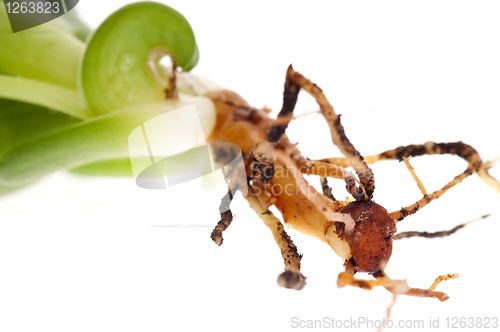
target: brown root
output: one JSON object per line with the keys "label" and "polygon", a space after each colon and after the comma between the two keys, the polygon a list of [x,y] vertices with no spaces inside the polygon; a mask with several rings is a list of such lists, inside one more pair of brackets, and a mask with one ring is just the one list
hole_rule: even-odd
{"label": "brown root", "polygon": [[427,298],[436,298],[443,302],[450,298],[448,295],[442,292],[436,291],[434,289],[440,281],[458,278],[458,274],[447,275],[438,277],[430,289],[422,289],[409,287],[406,281],[392,279],[385,275],[385,274],[381,269],[378,273],[374,274],[375,280],[364,280],[355,278],[350,263],[346,263],[346,272],[339,273],[337,284],[339,288],[347,286],[351,286],[364,289],[369,290],[376,286],[382,286],[395,295],[403,295]]}
{"label": "brown root", "polygon": [[[346,270],[339,275],[338,287],[349,285],[365,289],[382,286],[394,294],[434,298],[445,301],[449,296],[434,289],[441,281],[451,279],[453,275],[440,276],[429,289],[410,288],[405,281],[389,279],[383,271],[391,255],[393,239],[416,236],[433,237],[450,235],[466,225],[460,225],[449,231],[433,233],[419,232],[406,232],[394,236],[396,229],[395,223],[416,212],[470,175],[477,173],[481,179],[500,192],[500,183],[486,172],[499,160],[483,163],[476,151],[470,146],[461,142],[447,143],[428,142],[422,145],[410,145],[365,158],[357,151],[347,137],[338,116],[319,87],[296,71],[290,66],[287,71],[282,109],[277,119],[273,120],[268,117],[269,110],[252,109],[241,97],[232,92],[224,91],[210,95],[218,111],[217,124],[209,140],[236,143],[244,154],[245,171],[250,193],[246,200],[270,230],[282,254],[285,266],[284,271],[278,278],[279,285],[293,289],[302,289],[305,284],[305,278],[300,271],[301,256],[281,223],[269,209],[273,204],[280,211],[286,224],[307,235],[313,236],[328,244],[344,259]],[[331,158],[314,161],[304,158],[295,144],[290,143],[285,131],[292,118],[299,90],[303,89],[315,99],[329,127],[332,140],[346,158]],[[373,173],[367,164],[390,159],[404,161],[422,192],[423,198],[411,205],[389,214],[384,208],[372,201],[375,186]],[[468,168],[439,190],[429,194],[408,161],[408,157],[434,154],[456,154],[468,162]],[[356,202],[344,202],[335,200],[328,185],[327,177],[342,179],[346,182],[346,189],[354,198]],[[221,211],[221,220],[211,235],[219,246],[222,242],[222,233],[232,221],[232,214],[227,204],[227,210]],[[313,174],[321,177],[323,196],[304,180],[303,174]],[[356,272],[366,272],[374,276],[376,280],[361,280],[354,277]],[[348,171],[346,167],[353,167],[359,179]],[[275,187],[281,190],[276,193]]]}
{"label": "brown root", "polygon": [[302,289],[305,285],[305,278],[300,271],[301,264],[300,263],[302,256],[298,251],[295,245],[286,232],[281,222],[274,215],[271,211],[265,209],[257,196],[254,193],[247,196],[247,200],[251,207],[271,231],[276,242],[281,252],[285,266],[284,268],[285,272],[281,274],[278,280],[278,284],[283,287],[298,290]]}
{"label": "brown root", "polygon": [[396,240],[413,237],[435,238],[448,236],[454,233],[463,228],[467,225],[473,222],[486,218],[490,216],[491,215],[487,214],[468,222],[459,225],[450,230],[434,232],[426,232],[412,231],[402,232],[395,235],[393,239]]}
{"label": "brown root", "polygon": [[299,191],[312,202],[315,207],[322,213],[328,221],[333,222],[335,221],[344,223],[345,231],[346,233],[351,234],[354,229],[355,223],[349,214],[338,213],[333,211],[320,197],[320,194],[313,187],[308,184],[299,172],[299,171],[292,159],[281,150],[275,150],[275,154],[280,162],[282,162],[288,173],[291,173],[291,177],[295,178],[296,185]]}
{"label": "brown root", "polygon": [[233,220],[233,216],[232,212],[229,207],[231,201],[233,197],[230,189],[222,200],[219,209],[221,217],[220,221],[218,223],[214,229],[211,234],[211,238],[218,246],[222,245],[223,241],[223,235],[222,237],[223,232],[227,229]]}
{"label": "brown root", "polygon": [[[287,78],[299,86],[311,95],[316,101],[320,107],[322,114],[329,126],[333,143],[339,148],[349,162],[350,166],[354,168],[365,190],[367,197],[371,200],[375,188],[373,171],[368,166],[359,152],[354,147],[345,134],[344,129],[340,121],[340,116],[336,114],[333,107],[328,101],[320,88],[315,84],[294,70],[290,65],[287,71]],[[365,199],[365,194],[361,190],[357,190],[354,196],[356,200],[360,200]]]}

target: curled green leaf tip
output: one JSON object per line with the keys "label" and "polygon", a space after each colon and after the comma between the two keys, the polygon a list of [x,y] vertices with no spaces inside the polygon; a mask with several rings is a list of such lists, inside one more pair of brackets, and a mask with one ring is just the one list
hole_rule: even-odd
{"label": "curled green leaf tip", "polygon": [[188,22],[180,13],[169,7],[155,2],[141,2],[128,5],[118,10],[105,20],[90,38],[81,65],[81,88],[91,111],[96,115],[107,113],[124,107],[160,101],[165,98],[165,88],[155,78],[148,65],[148,57],[152,51],[159,48],[166,51],[183,71],[189,71],[197,64],[199,55],[193,32]]}

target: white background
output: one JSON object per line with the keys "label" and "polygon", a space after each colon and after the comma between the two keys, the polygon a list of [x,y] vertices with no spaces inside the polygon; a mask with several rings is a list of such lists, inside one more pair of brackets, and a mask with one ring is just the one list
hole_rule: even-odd
{"label": "white background", "polygon": [[[179,229],[153,226],[180,223],[215,223],[218,219],[219,193],[202,192],[198,182],[161,192],[139,189],[131,179],[89,178],[62,172],[50,175],[30,187],[0,198],[0,331],[280,331],[291,330],[291,318],[320,320],[327,316],[342,320],[360,317],[381,321],[392,296],[384,289],[365,291],[351,288],[337,289],[336,277],[343,269],[341,261],[327,245],[289,229],[289,233],[303,255],[302,272],[309,278],[307,287],[299,292],[279,288],[275,282],[284,265],[270,233],[240,195],[232,203],[236,219],[224,235],[224,244],[219,248],[209,239],[211,228]],[[497,142],[500,80],[499,5],[497,1],[388,1],[366,2],[318,1],[308,5],[295,2],[168,1],[169,5],[181,12],[193,26],[201,53],[200,63],[193,72],[211,79],[241,94],[252,106],[280,109],[286,68],[289,64],[319,85],[341,115],[348,137],[363,155],[375,154],[404,144],[463,141],[475,147],[485,161],[500,156]],[[460,279],[442,283],[438,289],[450,295],[448,302],[399,296],[393,311],[392,320],[423,320],[428,329],[430,318],[440,320],[440,328],[445,330],[447,317],[500,317],[496,303],[499,297],[497,252],[500,217],[499,209],[500,195],[474,175],[416,214],[398,224],[398,230],[443,230],[491,212],[491,217],[471,225],[446,239],[406,239],[396,242],[387,271],[392,277],[406,279],[412,287],[428,288],[439,274],[460,272]],[[376,182],[375,201],[393,211],[414,202],[422,196],[403,163],[393,161],[373,165]],[[327,126],[317,114],[293,121],[288,134],[310,158],[340,155],[329,139]],[[411,159],[413,165],[429,192],[436,190],[464,170],[467,164],[457,157],[430,156]],[[127,1],[81,0],[77,7],[86,22],[94,28],[108,15]],[[297,114],[319,109],[309,97],[300,93]],[[332,180],[338,198],[346,195],[343,182]],[[500,179],[500,166],[490,172]]]}

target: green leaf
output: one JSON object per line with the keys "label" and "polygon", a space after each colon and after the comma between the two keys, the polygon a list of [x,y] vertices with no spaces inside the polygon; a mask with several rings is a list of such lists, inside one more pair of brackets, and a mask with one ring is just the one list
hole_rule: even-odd
{"label": "green leaf", "polygon": [[68,32],[64,31],[53,21],[21,32],[13,33],[11,29],[3,1],[0,1],[0,72],[14,76],[19,76],[52,83],[76,90],[80,58],[83,53],[84,44]]}
{"label": "green leaf", "polygon": [[78,119],[41,107],[25,103],[0,99],[0,160],[8,152],[23,144],[53,132],[60,129],[79,122]]}
{"label": "green leaf", "polygon": [[80,40],[85,42],[88,37],[91,33],[91,29],[80,19],[77,8],[71,10],[64,15],[53,21],[56,23],[60,23],[63,29],[68,29],[68,31]]}
{"label": "green leaf", "polygon": [[91,176],[100,176],[123,177],[132,177],[133,175],[131,163],[129,158],[125,159],[119,159],[102,161],[81,166],[77,168],[71,170],[71,172],[82,175]]}
{"label": "green leaf", "polygon": [[0,98],[10,99],[34,104],[58,111],[80,119],[84,119],[89,117],[88,111],[80,105],[79,97],[76,91],[71,89],[44,82],[25,78],[8,76],[0,74]]}
{"label": "green leaf", "polygon": [[[25,143],[6,153],[0,161],[0,186],[17,187],[28,184],[45,175],[61,169],[71,169],[88,164],[106,160],[125,159],[129,157],[128,146],[128,136],[135,128],[151,118],[172,110],[185,106],[195,104],[200,114],[203,130],[209,134],[215,124],[215,111],[213,103],[206,97],[193,97],[181,95],[179,100],[169,100],[154,104],[133,106],[111,113],[79,122],[31,141]],[[163,129],[167,132],[171,129],[167,126]],[[168,125],[175,128],[175,122]]]}
{"label": "green leaf", "polygon": [[[0,194],[30,184],[46,174],[62,169],[68,169],[80,174],[131,175],[131,170],[128,151],[128,136],[137,126],[154,117],[174,109],[193,104],[197,106],[204,131],[210,133],[215,125],[216,114],[213,103],[207,98],[195,96],[206,92],[205,85],[192,89],[189,76],[177,75],[184,78],[180,85],[179,92],[187,92],[190,96],[179,94],[178,98],[165,99],[165,87],[152,74],[162,75],[157,72],[159,56],[152,60],[151,56],[168,54],[185,72],[195,67],[199,56],[193,32],[183,16],[171,8],[157,3],[142,2],[129,5],[112,14],[91,37],[84,53],[84,45],[70,33],[79,34],[82,41],[88,32],[80,22],[68,16],[66,20],[59,19],[17,34],[11,34],[3,4],[0,5],[0,65],[0,87],[0,98],[8,98],[13,100],[0,99]],[[165,131],[175,128],[176,123],[166,125]],[[211,83],[206,86],[212,89],[215,85]],[[97,117],[88,119],[91,114]]]}

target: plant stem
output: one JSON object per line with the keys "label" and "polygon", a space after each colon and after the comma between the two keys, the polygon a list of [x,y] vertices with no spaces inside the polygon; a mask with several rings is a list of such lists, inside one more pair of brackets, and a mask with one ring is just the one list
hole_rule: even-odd
{"label": "plant stem", "polygon": [[34,104],[52,109],[80,119],[85,119],[89,118],[88,110],[80,106],[78,94],[75,90],[44,82],[25,78],[0,75],[0,98],[10,99]]}
{"label": "plant stem", "polygon": [[[209,133],[213,130],[217,117],[214,104],[209,98],[180,95],[178,100],[167,100],[159,103],[146,105],[137,105],[79,122],[19,146],[5,154],[0,161],[0,186],[11,187],[16,187],[28,184],[45,175],[60,169],[72,169],[84,165],[101,161],[129,158],[128,137],[133,130],[145,122],[157,116],[182,107],[195,104],[197,109],[204,132]],[[167,133],[178,125],[173,121],[162,129]]]}

